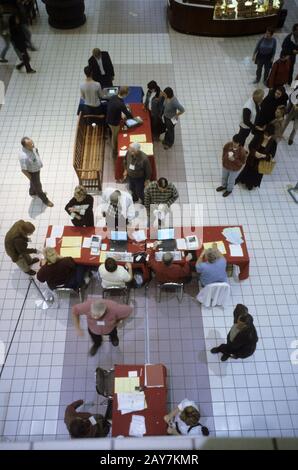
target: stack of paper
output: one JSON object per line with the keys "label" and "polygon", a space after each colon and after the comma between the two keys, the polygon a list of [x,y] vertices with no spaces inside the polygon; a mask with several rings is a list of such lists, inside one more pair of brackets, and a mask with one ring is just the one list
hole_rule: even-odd
{"label": "stack of paper", "polygon": [[137,134],[133,135],[130,135],[130,142],[133,143],[142,143],[146,142],[146,135],[144,134]]}
{"label": "stack of paper", "polygon": [[60,251],[60,255],[64,257],[80,258],[81,256],[81,251],[82,237],[80,236],[65,236],[62,238],[62,242]]}
{"label": "stack of paper", "polygon": [[227,241],[233,244],[238,245],[243,243],[242,235],[241,231],[239,227],[228,227],[230,228],[225,228],[222,233],[225,237]]}
{"label": "stack of paper", "polygon": [[134,377],[116,377],[115,380],[114,385],[115,389],[115,393],[131,392],[135,392],[137,386],[138,388],[140,384],[140,378],[138,377],[132,376]]}
{"label": "stack of paper", "polygon": [[145,418],[144,416],[137,415],[133,415],[132,418],[129,430],[129,434],[130,436],[141,437],[146,433]]}
{"label": "stack of paper", "polygon": [[235,245],[231,244],[229,245],[230,253],[231,257],[243,257],[243,251],[241,245]]}
{"label": "stack of paper", "polygon": [[222,254],[226,254],[226,250],[223,241],[214,241],[216,242],[212,242],[204,243],[203,245],[205,250],[212,248],[213,248],[213,244],[216,243],[217,247],[217,248]]}
{"label": "stack of paper", "polygon": [[144,392],[134,392],[132,393],[117,393],[118,409],[121,413],[122,414],[126,414],[135,411],[139,411],[145,409],[147,406],[145,402],[145,397]]}
{"label": "stack of paper", "polygon": [[187,249],[186,242],[184,238],[180,238],[182,239],[177,239],[176,241],[177,245],[177,249],[180,250],[185,250]]}
{"label": "stack of paper", "polygon": [[81,247],[82,241],[82,236],[64,236],[62,239],[62,247]]}
{"label": "stack of paper", "polygon": [[132,233],[132,237],[133,237],[135,241],[140,242],[146,240],[146,238],[147,238],[144,230],[137,230],[139,231],[135,231]]}

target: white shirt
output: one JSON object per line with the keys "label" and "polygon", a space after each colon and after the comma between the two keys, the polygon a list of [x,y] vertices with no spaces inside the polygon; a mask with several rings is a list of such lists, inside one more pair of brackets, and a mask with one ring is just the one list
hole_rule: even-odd
{"label": "white shirt", "polygon": [[[251,112],[250,119],[251,123],[255,124],[256,114],[257,114],[256,105],[252,97],[244,104],[243,109],[249,109]],[[240,125],[242,128],[249,129],[249,126],[245,125],[243,121],[243,116],[242,114]]]}
{"label": "white shirt", "polygon": [[156,96],[156,92],[155,91],[151,93],[149,99],[148,104],[148,108],[151,112],[152,108],[152,101],[155,96]]}
{"label": "white shirt", "polygon": [[19,155],[19,159],[20,165],[22,170],[28,171],[30,173],[34,173],[40,171],[40,170],[43,166],[41,159],[37,150],[37,149],[30,150],[25,147],[22,147],[22,150]]}
{"label": "white shirt", "polygon": [[118,265],[116,271],[112,272],[112,273],[107,271],[104,264],[101,264],[98,270],[100,276],[102,280],[102,286],[103,288],[116,286],[119,287],[125,287],[126,283],[130,281],[131,279],[130,275],[127,270],[123,267]]}
{"label": "white shirt", "polygon": [[[177,414],[175,417],[174,422],[178,424],[179,432],[180,430],[181,435],[201,435],[201,426],[196,426],[192,428],[188,433],[188,431],[190,427],[185,422],[181,420],[180,415],[181,414]],[[178,409],[182,412],[186,407],[191,406],[199,411],[199,410],[195,402],[187,399],[185,399],[181,401],[182,402],[178,405]]]}
{"label": "white shirt", "polygon": [[98,64],[101,74],[101,75],[105,75],[105,72],[102,61],[102,58],[96,58],[96,60]]}
{"label": "white shirt", "polygon": [[[120,191],[121,194],[120,199],[120,203],[123,217],[128,219],[128,221],[131,221],[135,216],[135,209],[132,197],[130,194],[124,191]],[[101,208],[102,212],[107,212],[108,208],[110,204],[110,197],[112,193],[117,189],[115,188],[110,188],[110,187],[105,189],[102,193],[102,199]]]}

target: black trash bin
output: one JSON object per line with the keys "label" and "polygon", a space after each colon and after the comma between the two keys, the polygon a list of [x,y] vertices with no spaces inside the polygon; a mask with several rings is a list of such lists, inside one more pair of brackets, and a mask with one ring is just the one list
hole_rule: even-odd
{"label": "black trash bin", "polygon": [[278,17],[279,15],[278,21],[277,28],[281,28],[283,27],[287,16],[288,10],[286,9],[280,9]]}

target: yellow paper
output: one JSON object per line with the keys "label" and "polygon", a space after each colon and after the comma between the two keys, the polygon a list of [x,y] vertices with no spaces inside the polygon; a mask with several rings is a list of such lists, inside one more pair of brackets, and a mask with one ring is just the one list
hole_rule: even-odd
{"label": "yellow paper", "polygon": [[223,241],[214,241],[216,242],[212,242],[204,243],[203,245],[205,250],[210,249],[208,248],[213,248],[213,243],[216,243],[217,247],[217,248],[222,254],[226,254],[226,250]]}
{"label": "yellow paper", "polygon": [[141,148],[140,150],[146,154],[149,155],[153,155],[153,144],[151,143],[142,143],[140,144]]}
{"label": "yellow paper", "polygon": [[65,247],[60,249],[60,255],[64,257],[80,258],[81,256],[81,247]]}
{"label": "yellow paper", "polygon": [[68,236],[64,236],[62,239],[62,247],[81,247],[82,243],[82,236],[74,236],[72,237]]}
{"label": "yellow paper", "polygon": [[138,134],[136,135],[131,135],[130,137],[130,141],[131,143],[135,143],[135,142],[137,143],[146,142],[146,135],[144,134]]}
{"label": "yellow paper", "polygon": [[140,378],[138,377],[116,377],[115,380],[115,388],[114,393],[131,393],[136,391],[134,387],[139,387],[140,383]]}
{"label": "yellow paper", "polygon": [[106,253],[105,251],[101,251],[100,254],[99,262],[102,263],[104,263],[106,259]]}

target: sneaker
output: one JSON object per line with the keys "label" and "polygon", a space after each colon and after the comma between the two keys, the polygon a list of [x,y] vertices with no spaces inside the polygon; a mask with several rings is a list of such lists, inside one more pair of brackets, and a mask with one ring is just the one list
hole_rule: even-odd
{"label": "sneaker", "polygon": [[90,356],[94,356],[97,352],[100,346],[95,344],[92,344],[94,345],[90,348],[89,353]]}
{"label": "sneaker", "polygon": [[49,207],[53,207],[55,205],[50,201],[49,201],[45,204]]}
{"label": "sneaker", "polygon": [[219,192],[227,189],[225,188],[227,187],[222,186],[218,186],[220,187],[216,188],[216,191]]}
{"label": "sneaker", "polygon": [[223,362],[227,360],[230,356],[229,354],[223,354],[221,358],[222,363]]}
{"label": "sneaker", "polygon": [[39,258],[36,257],[35,259],[34,257],[30,263],[30,265],[32,265],[39,262],[40,261]]}
{"label": "sneaker", "polygon": [[111,338],[111,342],[113,346],[118,346],[119,344],[119,340],[118,335],[117,337]]}
{"label": "sneaker", "polygon": [[216,347],[213,348],[209,351],[213,354],[215,354],[219,352],[218,348]]}
{"label": "sneaker", "polygon": [[231,195],[232,191],[226,191],[223,193],[223,197],[225,197],[229,196],[230,193]]}
{"label": "sneaker", "polygon": [[25,273],[31,276],[34,276],[36,273],[36,271],[32,270],[30,270]]}
{"label": "sneaker", "polygon": [[8,60],[4,58],[0,58],[0,63],[8,63]]}
{"label": "sneaker", "polygon": [[291,139],[288,140],[288,145],[292,145],[293,144],[293,140]]}

